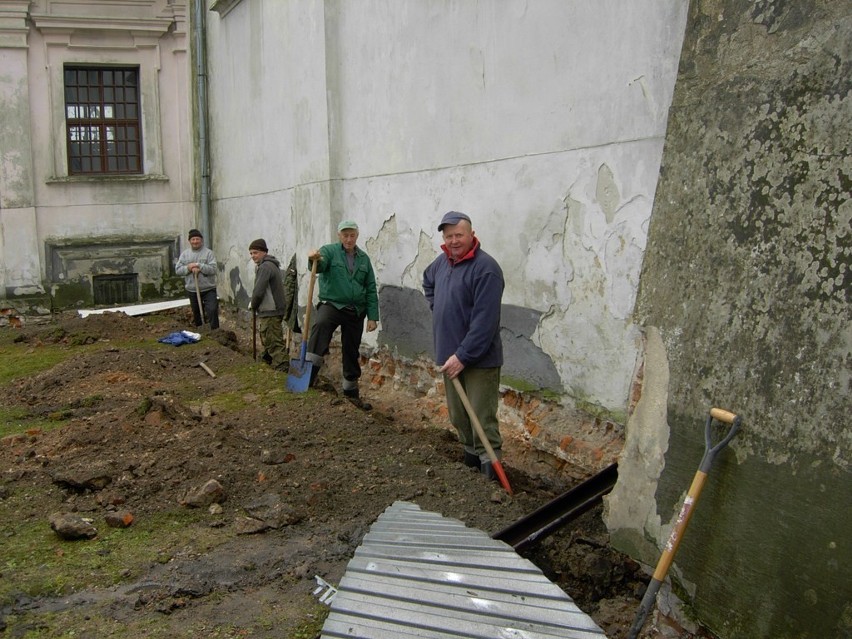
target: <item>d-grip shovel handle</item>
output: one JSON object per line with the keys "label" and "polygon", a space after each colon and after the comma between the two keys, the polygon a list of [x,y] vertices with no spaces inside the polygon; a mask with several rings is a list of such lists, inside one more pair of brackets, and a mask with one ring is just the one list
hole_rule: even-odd
{"label": "d-grip shovel handle", "polygon": [[710,409],[710,416],[722,422],[732,424],[740,418],[735,414],[731,412],[724,409],[714,407]]}
{"label": "d-grip shovel handle", "polygon": [[[737,415],[727,410],[713,407],[710,411],[705,426],[705,452],[699,467],[700,472],[708,473],[717,453],[727,446],[740,429],[741,423],[741,418]],[[712,436],[711,427],[713,419],[732,425],[726,436],[722,439],[714,446],[712,442]]]}
{"label": "d-grip shovel handle", "polygon": [[[718,408],[711,408],[705,426],[705,452],[682,506],[674,527],[671,532],[642,600],[633,624],[626,639],[636,639],[656,599],[657,594],[674,558],[704,485],[716,454],[726,446],[737,433],[741,424],[741,418],[732,412]],[[725,437],[713,447],[711,428],[713,419],[730,424],[731,428]]]}

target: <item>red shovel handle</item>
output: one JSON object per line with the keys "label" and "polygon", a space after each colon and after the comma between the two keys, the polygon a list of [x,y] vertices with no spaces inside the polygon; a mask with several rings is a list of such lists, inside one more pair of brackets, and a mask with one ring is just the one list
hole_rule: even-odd
{"label": "red shovel handle", "polygon": [[500,461],[495,459],[496,460],[492,460],[492,466],[498,478],[500,484],[507,492],[510,496],[514,494],[513,493],[507,477]]}

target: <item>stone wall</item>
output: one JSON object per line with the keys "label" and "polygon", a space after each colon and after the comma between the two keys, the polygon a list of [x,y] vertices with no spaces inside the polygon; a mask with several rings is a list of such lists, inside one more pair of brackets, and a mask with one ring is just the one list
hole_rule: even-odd
{"label": "stone wall", "polygon": [[695,1],[691,6],[641,279],[638,310],[647,338],[644,393],[628,426],[618,488],[608,500],[608,520],[616,544],[653,566],[704,451],[704,418],[714,404],[743,415],[743,431],[715,463],[671,571],[676,594],[690,602],[690,614],[722,637],[842,637],[852,632],[849,580],[852,507],[849,460],[852,447],[849,412],[852,333],[850,294],[852,135],[851,66],[852,12],[848,3],[825,1]]}

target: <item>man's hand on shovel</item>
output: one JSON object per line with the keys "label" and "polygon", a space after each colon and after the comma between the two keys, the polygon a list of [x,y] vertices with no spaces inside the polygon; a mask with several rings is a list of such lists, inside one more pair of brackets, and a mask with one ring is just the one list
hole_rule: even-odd
{"label": "man's hand on shovel", "polygon": [[451,380],[457,378],[464,368],[464,364],[453,353],[447,360],[444,365],[440,367],[439,371],[448,375]]}

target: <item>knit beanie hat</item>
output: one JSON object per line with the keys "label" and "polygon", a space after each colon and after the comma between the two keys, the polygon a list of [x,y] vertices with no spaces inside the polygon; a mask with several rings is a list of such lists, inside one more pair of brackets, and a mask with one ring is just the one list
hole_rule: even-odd
{"label": "knit beanie hat", "polygon": [[268,248],[264,239],[260,238],[255,240],[251,242],[249,246],[249,250],[256,250],[264,252],[268,252]]}
{"label": "knit beanie hat", "polygon": [[201,232],[197,229],[191,229],[188,234],[188,239],[190,239],[196,237],[203,238],[203,236]]}

